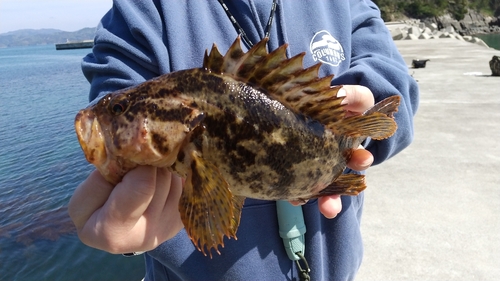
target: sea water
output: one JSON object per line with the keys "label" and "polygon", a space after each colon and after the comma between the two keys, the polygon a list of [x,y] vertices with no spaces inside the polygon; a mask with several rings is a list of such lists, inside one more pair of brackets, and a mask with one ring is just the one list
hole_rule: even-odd
{"label": "sea water", "polygon": [[85,159],[74,132],[74,118],[78,110],[87,105],[89,85],[80,69],[81,60],[91,49],[56,51],[53,45],[0,49],[0,280],[141,280],[144,276],[144,263],[142,257],[127,258],[120,255],[112,255],[86,246],[80,242],[67,213],[67,204],[76,186],[85,179],[92,169]]}
{"label": "sea water", "polygon": [[490,33],[486,34],[480,34],[474,35],[481,39],[490,47],[495,49],[500,50],[500,33]]}

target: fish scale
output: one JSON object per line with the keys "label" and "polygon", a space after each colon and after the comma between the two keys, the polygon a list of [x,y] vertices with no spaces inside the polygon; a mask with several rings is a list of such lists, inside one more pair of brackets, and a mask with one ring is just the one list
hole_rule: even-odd
{"label": "fish scale", "polygon": [[87,160],[94,165],[109,182],[117,184],[127,172],[139,165],[166,167],[186,180],[179,204],[179,211],[187,233],[197,248],[207,256],[214,251],[220,254],[219,247],[224,245],[225,237],[236,238],[243,203],[246,197],[267,200],[303,200],[331,195],[356,195],[367,187],[363,175],[342,174],[353,151],[368,137],[376,140],[390,137],[398,127],[392,117],[400,103],[400,96],[392,96],[378,103],[363,114],[346,117],[342,97],[336,97],[341,86],[330,87],[331,76],[318,78],[319,64],[304,69],[302,65],[303,53],[289,59],[285,56],[287,46],[283,45],[271,53],[266,52],[267,39],[262,40],[247,52],[243,52],[238,37],[223,57],[215,45],[205,53],[203,67],[173,72],[160,76],[133,87],[111,93],[79,112],[75,120],[76,133]]}

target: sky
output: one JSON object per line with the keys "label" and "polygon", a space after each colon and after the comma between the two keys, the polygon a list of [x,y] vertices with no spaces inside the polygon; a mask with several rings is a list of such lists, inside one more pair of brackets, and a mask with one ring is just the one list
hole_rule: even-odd
{"label": "sky", "polygon": [[95,27],[104,14],[112,7],[112,0],[0,0],[0,34],[21,29],[33,29],[52,28],[67,31],[75,31],[87,27]]}

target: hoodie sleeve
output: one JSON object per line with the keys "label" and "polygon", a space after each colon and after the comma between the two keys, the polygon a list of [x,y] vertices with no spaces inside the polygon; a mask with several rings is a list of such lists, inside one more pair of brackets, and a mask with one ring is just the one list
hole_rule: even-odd
{"label": "hoodie sleeve", "polygon": [[380,11],[372,1],[350,1],[352,18],[352,50],[351,64],[349,69],[333,79],[332,84],[337,85],[343,84],[362,85],[367,87],[373,92],[376,102],[393,95],[400,95],[402,99],[398,111],[395,115],[398,128],[393,136],[385,140],[367,140],[364,145],[374,156],[374,165],[378,164],[400,152],[412,142],[414,133],[413,124],[413,117],[418,107],[419,97],[418,83],[408,74],[408,68],[401,55],[397,49],[389,32],[380,16]]}
{"label": "hoodie sleeve", "polygon": [[91,85],[89,97],[90,102],[106,93],[132,86],[169,71],[168,67],[169,55],[163,42],[164,36],[162,18],[153,1],[125,1],[113,1],[113,7],[102,19],[96,31],[94,48],[92,52],[85,57],[82,62],[82,72]]}

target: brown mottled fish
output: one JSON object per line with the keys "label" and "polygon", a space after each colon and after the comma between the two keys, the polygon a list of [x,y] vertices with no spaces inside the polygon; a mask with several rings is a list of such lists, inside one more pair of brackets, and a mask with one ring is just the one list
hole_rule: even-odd
{"label": "brown mottled fish", "polygon": [[246,53],[242,51],[239,37],[222,57],[215,44],[209,54],[205,53],[203,67],[179,71],[163,75],[133,87],[110,93],[77,114],[75,124],[78,139],[88,161],[93,164],[108,181],[116,185],[129,170],[139,165],[166,167],[187,180],[178,206],[187,234],[199,250],[206,254],[222,245],[224,236],[236,238],[243,201],[246,197],[268,200],[304,200],[333,194],[356,195],[366,187],[363,175],[342,174],[353,151],[365,138],[382,139],[390,137],[397,127],[392,115],[397,111],[400,99],[397,95],[385,99],[363,114],[347,117],[337,93],[341,86],[330,87],[332,76],[317,78],[320,64],[304,69],[302,65],[303,53],[287,60],[285,53],[287,44],[270,53],[266,49],[267,39],[262,40]]}

